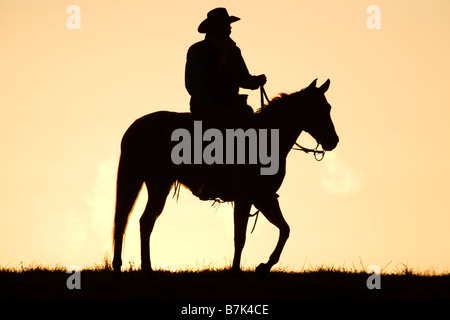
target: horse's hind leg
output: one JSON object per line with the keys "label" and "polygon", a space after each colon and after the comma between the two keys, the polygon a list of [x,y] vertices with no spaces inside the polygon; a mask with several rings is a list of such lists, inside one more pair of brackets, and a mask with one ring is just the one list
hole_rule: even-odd
{"label": "horse's hind leg", "polygon": [[164,207],[167,196],[170,191],[172,183],[170,182],[161,183],[147,182],[146,180],[146,184],[148,192],[148,201],[144,212],[140,219],[141,256],[141,269],[145,272],[150,272],[152,271],[150,259],[150,236],[157,218],[161,213]]}
{"label": "horse's hind leg", "polygon": [[123,240],[128,219],[141,188],[143,181],[133,168],[132,164],[128,160],[127,155],[122,153],[120,160],[118,174],[116,196],[116,204],[114,222],[113,241],[114,251],[113,266],[116,277],[120,278],[122,261],[121,257]]}
{"label": "horse's hind leg", "polygon": [[269,273],[272,266],[276,264],[279,260],[281,253],[288,238],[289,237],[290,229],[282,214],[276,194],[272,196],[266,197],[254,203],[255,207],[260,210],[267,219],[278,228],[280,232],[278,241],[275,249],[271,255],[267,263],[261,263],[256,269],[257,274],[263,276],[268,273]]}

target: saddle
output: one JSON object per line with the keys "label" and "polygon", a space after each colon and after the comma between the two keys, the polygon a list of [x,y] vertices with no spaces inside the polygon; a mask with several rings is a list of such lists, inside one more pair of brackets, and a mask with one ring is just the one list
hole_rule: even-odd
{"label": "saddle", "polygon": [[[197,120],[190,113],[186,113],[178,120],[173,123],[167,135],[171,137],[171,152],[172,162],[177,165],[173,168],[177,173],[177,180],[190,189],[192,193],[201,200],[232,201],[247,194],[251,188],[252,181],[258,172],[258,166],[254,164],[237,164],[237,160],[227,164],[227,152],[231,151],[227,137],[227,129],[233,129],[242,132],[251,127],[253,115],[229,114],[226,118],[218,119],[214,122]],[[181,137],[175,142],[173,132],[177,129],[183,129],[177,132]],[[235,144],[232,150],[236,159],[238,151]],[[248,158],[249,147],[247,142],[246,154]],[[177,155],[179,158],[174,159]]]}

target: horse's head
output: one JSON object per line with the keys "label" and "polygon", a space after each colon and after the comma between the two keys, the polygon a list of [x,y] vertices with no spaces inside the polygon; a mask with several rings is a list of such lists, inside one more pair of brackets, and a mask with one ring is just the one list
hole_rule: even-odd
{"label": "horse's head", "polygon": [[309,133],[322,146],[325,151],[331,151],[337,146],[339,139],[330,115],[331,107],[327,101],[324,94],[328,89],[330,85],[330,80],[328,79],[323,85],[318,88],[316,87],[317,79],[315,79],[304,91],[306,100],[304,104],[304,113],[303,115],[304,119],[303,130]]}

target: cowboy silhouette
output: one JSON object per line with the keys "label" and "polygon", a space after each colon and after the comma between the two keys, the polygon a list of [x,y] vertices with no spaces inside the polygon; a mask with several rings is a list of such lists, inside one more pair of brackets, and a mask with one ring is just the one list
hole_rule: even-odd
{"label": "cowboy silhouette", "polygon": [[247,95],[239,95],[239,88],[255,90],[266,83],[266,75],[252,76],[249,72],[239,49],[230,37],[231,31],[231,24],[241,19],[234,16],[230,16],[225,8],[216,8],[209,12],[206,19],[199,25],[198,32],[206,34],[205,39],[192,45],[188,51],[185,72],[185,86],[191,96],[190,105],[191,112],[196,119],[203,120],[215,120],[222,117],[226,114],[253,114],[253,109],[247,105]]}

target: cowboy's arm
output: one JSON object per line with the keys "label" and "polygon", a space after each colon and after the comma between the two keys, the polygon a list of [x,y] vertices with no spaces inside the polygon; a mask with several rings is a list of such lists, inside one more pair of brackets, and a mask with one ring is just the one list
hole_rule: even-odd
{"label": "cowboy's arm", "polygon": [[266,76],[264,75],[254,76],[250,75],[250,74],[243,58],[241,54],[241,52],[239,48],[237,48],[238,52],[239,74],[239,87],[246,89],[250,89],[253,90],[258,89],[262,84],[263,86],[266,82]]}
{"label": "cowboy's arm", "polygon": [[204,84],[204,80],[205,66],[201,58],[197,52],[191,48],[190,48],[187,55],[187,60],[185,70],[185,86],[190,95],[198,99],[204,104],[209,107],[215,108],[218,104],[208,92]]}

